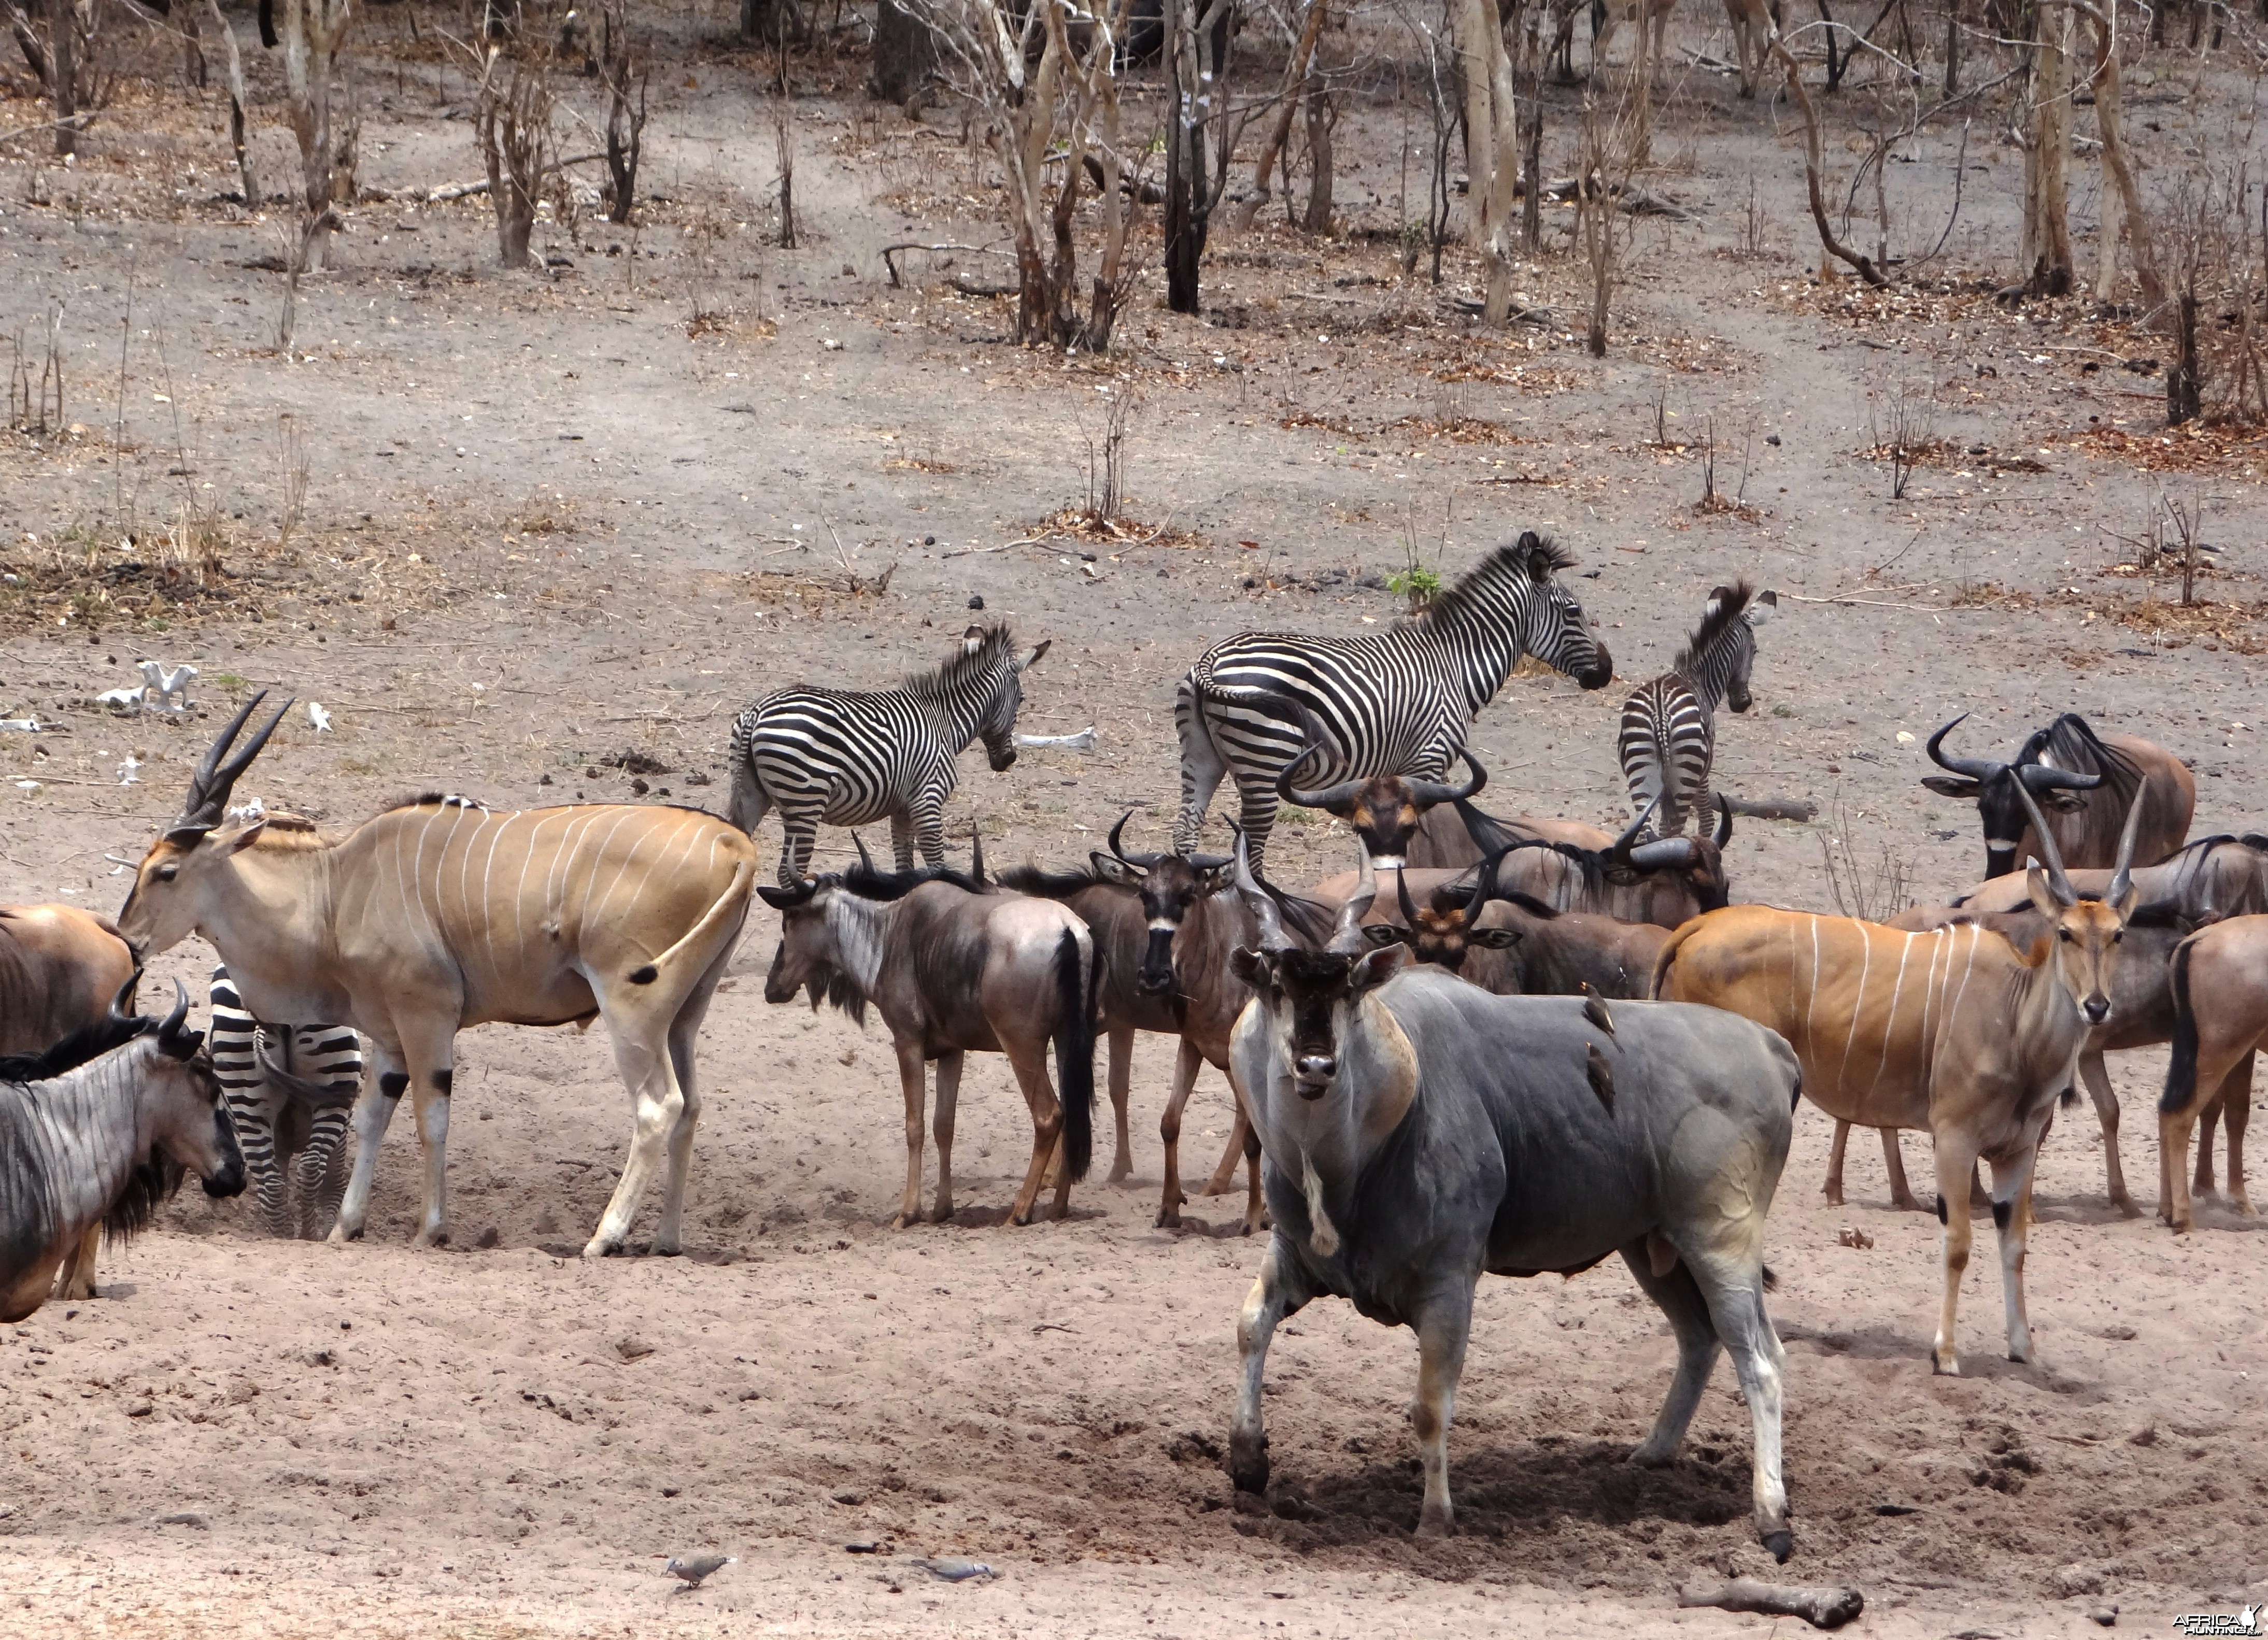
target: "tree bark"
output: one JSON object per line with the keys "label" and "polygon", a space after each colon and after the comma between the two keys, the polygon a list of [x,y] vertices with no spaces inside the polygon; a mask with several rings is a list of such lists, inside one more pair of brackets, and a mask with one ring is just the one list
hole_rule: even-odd
{"label": "tree bark", "polygon": [[1307,129],[1310,162],[1310,189],[1301,225],[1302,232],[1321,236],[1329,229],[1333,202],[1334,171],[1330,96],[1320,75],[1312,76],[1303,98],[1307,112]]}
{"label": "tree bark", "polygon": [[77,42],[73,0],[50,0],[49,8],[52,77],[51,89],[55,112],[55,151],[59,157],[75,154],[77,81]]}
{"label": "tree bark", "polygon": [[1238,207],[1233,222],[1236,232],[1247,232],[1270,198],[1268,179],[1288,139],[1295,110],[1302,99],[1300,93],[1328,8],[1328,0],[1308,0],[1306,16],[1279,90],[1278,107],[1269,127],[1255,171],[1252,195]]}
{"label": "tree bark", "polygon": [[226,51],[230,109],[231,143],[239,172],[244,202],[247,210],[257,210],[261,200],[247,137],[248,99],[246,92],[241,54],[235,34],[217,0],[207,0]]}
{"label": "tree bark", "polygon": [[1513,293],[1513,267],[1508,243],[1518,177],[1518,126],[1511,67],[1492,0],[1458,0],[1453,15],[1453,37],[1462,79],[1469,195],[1474,218],[1474,239],[1487,273],[1483,316],[1490,326],[1501,327],[1508,316]]}
{"label": "tree bark", "polygon": [[902,106],[916,102],[933,81],[939,59],[939,39],[925,19],[895,0],[879,0],[869,85],[875,98]]}
{"label": "tree bark", "polygon": [[2115,295],[2118,242],[2124,236],[2146,308],[2155,309],[2162,304],[2165,294],[2146,210],[2135,179],[2123,136],[2121,75],[2114,12],[2091,10],[2096,55],[2093,77],[2103,178],[2096,298],[2108,303]]}
{"label": "tree bark", "polygon": [[1200,306],[1200,266],[1213,204],[1207,158],[1209,129],[1217,116],[1220,92],[1219,50],[1229,0],[1207,0],[1200,18],[1200,0],[1167,0],[1167,51],[1174,102],[1167,124],[1168,168],[1165,256],[1170,310],[1195,314]]}
{"label": "tree bark", "polygon": [[1950,97],[1957,94],[1961,37],[1961,0],[1948,0],[1947,13],[1947,32],[1943,86],[1944,96]]}
{"label": "tree bark", "polygon": [[1769,38],[1767,51],[1782,63],[1789,92],[1803,122],[1808,202],[1824,254],[1820,268],[1822,277],[1832,277],[1831,256],[1855,269],[1870,286],[1885,287],[1889,282],[1870,259],[1845,246],[1833,232],[1824,197],[1822,177],[1823,166],[1822,145],[1815,111],[1802,83],[1797,63],[1776,29]]}
{"label": "tree bark", "polygon": [[2071,289],[2073,260],[2070,244],[2067,206],[2070,136],[2069,9],[2057,4],[2036,11],[2037,37],[2030,94],[2032,102],[2031,140],[2026,154],[2022,263],[2029,271],[2028,291],[2035,297],[2059,296]]}
{"label": "tree bark", "polygon": [[[351,80],[347,77],[344,46],[355,18],[353,0],[281,0],[282,25],[280,32],[289,114],[301,153],[306,230],[302,238],[306,271],[319,271],[327,265],[330,240],[337,221],[335,206],[354,199],[358,129],[353,111]],[[334,113],[334,77],[344,109]]]}

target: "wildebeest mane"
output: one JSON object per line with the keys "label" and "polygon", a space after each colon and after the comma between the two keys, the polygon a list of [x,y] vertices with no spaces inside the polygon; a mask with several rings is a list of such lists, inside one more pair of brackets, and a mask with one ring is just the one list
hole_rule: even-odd
{"label": "wildebeest mane", "polygon": [[1527,577],[1530,559],[1540,548],[1553,571],[1570,570],[1578,563],[1573,554],[1548,538],[1534,537],[1530,532],[1515,542],[1494,548],[1481,562],[1438,594],[1410,624],[1437,629],[1455,625],[1483,606],[1484,590],[1494,582]]}
{"label": "wildebeest mane", "polygon": [[817,964],[806,983],[806,994],[814,1013],[823,1005],[830,1005],[846,1014],[863,1027],[868,999],[865,993],[848,974],[830,965]]}
{"label": "wildebeest mane", "polygon": [[1092,868],[1059,870],[1028,864],[1003,870],[996,874],[995,881],[1003,886],[1033,897],[1057,900],[1065,899],[1096,886],[1108,886]]}
{"label": "wildebeest mane", "polygon": [[154,1144],[146,1158],[131,1169],[124,1186],[101,1221],[106,1236],[114,1242],[124,1243],[153,1223],[158,1209],[177,1194],[186,1177],[187,1169]]}
{"label": "wildebeest mane", "polygon": [[2113,794],[2115,812],[2122,813],[2140,787],[2144,772],[2130,757],[2107,746],[2080,715],[2065,712],[2045,730],[2034,732],[2020,753],[2016,762],[2043,761],[2051,756],[2055,766],[2078,773],[2100,773],[2105,788]]}
{"label": "wildebeest mane", "polygon": [[157,1028],[158,1021],[145,1018],[107,1016],[76,1030],[43,1051],[0,1056],[0,1082],[25,1084],[44,1081],[63,1075]]}
{"label": "wildebeest mane", "polygon": [[1734,581],[1726,596],[1707,611],[1683,649],[1679,651],[1673,662],[1673,670],[1690,677],[1700,665],[1701,658],[1739,621],[1744,618],[1755,594],[1754,585],[1744,578]]}
{"label": "wildebeest mane", "polygon": [[956,644],[952,654],[937,667],[907,676],[901,687],[911,695],[933,695],[945,694],[971,677],[996,667],[1012,643],[1012,629],[1004,622],[986,627],[972,650],[965,641]]}
{"label": "wildebeest mane", "polygon": [[1553,920],[1561,916],[1561,912],[1523,891],[1515,890],[1509,892],[1498,892],[1493,898],[1507,901],[1528,914],[1543,920]]}
{"label": "wildebeest mane", "polygon": [[967,874],[949,867],[924,867],[904,871],[883,871],[861,865],[850,868],[839,874],[838,884],[843,890],[867,901],[887,901],[901,899],[916,888],[932,882],[946,882],[971,894],[983,894],[986,888]]}

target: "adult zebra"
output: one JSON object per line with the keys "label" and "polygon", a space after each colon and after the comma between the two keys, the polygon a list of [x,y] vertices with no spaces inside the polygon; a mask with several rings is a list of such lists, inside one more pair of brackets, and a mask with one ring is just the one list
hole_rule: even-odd
{"label": "adult zebra", "polygon": [[776,691],[745,710],[733,723],[729,759],[733,773],[729,819],[750,835],[771,808],[779,809],[785,832],[779,876],[791,889],[805,881],[819,823],[856,827],[889,818],[897,870],[911,870],[916,841],[930,867],[945,866],[942,805],[957,781],[957,754],[982,737],[992,770],[1004,773],[1016,761],[1014,726],[1022,695],[1020,675],[1045,656],[1049,640],[1020,653],[1005,624],[968,627],[957,650],[942,666],[887,691],[862,693],[800,686]]}
{"label": "adult zebra", "polygon": [[1303,712],[1320,721],[1329,738],[1302,776],[1315,786],[1394,775],[1440,781],[1464,743],[1467,728],[1526,652],[1594,690],[1611,680],[1612,662],[1572,592],[1555,577],[1575,561],[1561,548],[1529,531],[1515,543],[1496,548],[1417,616],[1375,635],[1341,638],[1278,633],[1244,633],[1212,646],[1199,658],[1178,687],[1174,716],[1182,752],[1182,806],[1173,838],[1177,854],[1194,851],[1211,800],[1224,777],[1234,777],[1254,871],[1259,871],[1278,807],[1278,775],[1307,748]]}
{"label": "adult zebra", "polygon": [[1637,690],[1624,705],[1619,740],[1619,760],[1642,839],[1683,835],[1689,816],[1701,816],[1711,807],[1715,712],[1720,702],[1743,714],[1751,705],[1750,680],[1756,651],[1754,630],[1777,609],[1776,592],[1756,592],[1745,580],[1712,590],[1701,622],[1668,671]]}
{"label": "adult zebra", "polygon": [[361,1085],[364,1064],[359,1038],[351,1026],[295,1026],[261,1023],[245,1009],[225,965],[215,967],[210,986],[210,1054],[236,1130],[257,1210],[270,1233],[284,1238],[322,1239],[334,1223],[348,1180],[331,1165],[350,1125],[353,1100]]}

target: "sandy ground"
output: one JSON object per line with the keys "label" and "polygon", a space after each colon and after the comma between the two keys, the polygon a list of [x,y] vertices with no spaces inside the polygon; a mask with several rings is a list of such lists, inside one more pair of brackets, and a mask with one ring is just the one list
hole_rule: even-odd
{"label": "sandy ground", "polygon": [[[114,907],[188,767],[233,702],[270,686],[323,702],[335,730],[294,719],[241,789],[348,825],[404,789],[461,789],[498,804],[627,797],[634,750],[673,798],[718,803],[730,714],[791,677],[877,683],[933,658],[970,612],[1056,645],[1030,683],[1025,729],[1098,725],[1094,755],[1032,753],[994,777],[968,764],[953,823],[995,859],[1075,859],[1137,804],[1136,840],[1157,847],[1174,803],[1173,680],[1205,642],[1250,624],[1354,631],[1396,601],[1358,579],[1400,567],[1406,541],[1453,574],[1488,543],[1541,526],[1580,555],[1624,680],[1665,666],[1708,587],[1745,573],[1782,590],[1752,717],[1720,729],[1720,784],[1811,798],[1822,821],[1744,827],[1731,855],[1735,896],[1829,905],[1822,840],[1949,894],[1980,868],[1974,816],[1918,786],[1920,734],[1975,710],[1973,750],[2074,707],[2194,761],[2201,835],[2268,813],[2257,728],[2257,445],[2157,445],[2154,380],[2080,371],[2079,309],[2012,317],[1963,287],[1887,304],[1806,277],[1799,173],[1761,109],[1681,82],[1682,137],[1667,184],[1696,221],[1646,226],[1603,362],[1559,331],[1469,332],[1390,247],[1276,230],[1216,248],[1206,318],[1155,306],[1153,290],[1103,363],[1043,359],[1000,345],[1012,316],[935,282],[890,290],[878,247],[988,232],[954,202],[968,167],[951,131],[799,86],[806,249],[770,249],[769,120],[748,57],[706,46],[660,90],[638,234],[546,225],[538,246],[576,265],[505,276],[480,203],[426,207],[408,192],[474,174],[460,88],[406,71],[372,113],[342,272],[308,282],[295,345],[279,349],[275,232],[217,195],[232,183],[211,101],[129,102],[70,170],[0,146],[0,332],[64,299],[75,430],[0,449],[0,550],[146,556],[185,499],[219,502],[237,573],[230,599],[188,608],[11,605],[0,707],[61,730],[0,739],[1,897]],[[258,1236],[242,1208],[187,1198],[140,1243],[106,1255],[107,1296],[7,1330],[0,1416],[0,1600],[11,1631],[131,1635],[1763,1633],[1766,1620],[1673,1609],[1691,1578],[1769,1567],[1747,1524],[1748,1424],[1721,1371],[1684,1463],[1642,1475],[1622,1464],[1666,1386],[1671,1345],[1620,1270],[1484,1289],[1451,1457],[1463,1533],[1413,1541],[1408,1338],[1319,1305],[1279,1335],[1270,1372],[1279,1512],[1241,1514],[1217,1460],[1232,1399],[1233,1320],[1261,1249],[1235,1234],[1236,1197],[1151,1229],[1169,1053],[1137,1056],[1133,1180],[1076,1191],[1068,1224],[1000,1224],[1028,1132],[1004,1065],[972,1063],[954,1225],[891,1233],[902,1163],[895,1074],[886,1038],[759,1000],[773,932],[754,923],[703,1042],[709,1090],[687,1258],[584,1266],[572,1257],[601,1205],[625,1137],[605,1045],[569,1033],[482,1028],[460,1041],[450,1251],[405,1246],[416,1207],[412,1136],[398,1130],[378,1175],[369,1236],[348,1249]],[[2116,1219],[2088,1112],[2060,1124],[2043,1160],[2029,1285],[2042,1364],[2001,1360],[1997,1270],[1973,1268],[1962,1313],[1968,1377],[1933,1378],[1936,1226],[1887,1210],[1879,1155],[1854,1146],[1852,1206],[1820,1204],[1828,1123],[1808,1110],[1773,1221],[1797,1533],[1789,1575],[1867,1594],[1862,1633],[2095,1633],[2110,1605],[2123,1630],[2268,1595],[2268,1266],[2259,1222],[2205,1202],[2195,1235]],[[1521,680],[1482,717],[1498,810],[1608,819],[1621,691]],[[2223,611],[2169,643],[2134,614],[2129,534],[2157,493],[2210,494]],[[1866,448],[1868,399],[1899,379],[1931,384],[1948,438],[2043,470],[1926,467],[1894,504]],[[1028,541],[1081,498],[1103,388],[1139,398],[1125,539]],[[2006,277],[2019,156],[1973,136],[1949,279]],[[1341,201],[1357,226],[1390,225],[1399,115],[1381,102],[1348,115]],[[202,669],[188,721],[118,721],[91,708],[143,655]],[[2155,1173],[2154,1051],[2114,1061],[2134,1181]],[[1899,221],[1934,239],[1956,131],[1917,143]],[[1289,824],[1277,872],[1310,882],[1347,863],[1336,827]],[[1209,1077],[1190,1118],[1183,1169],[1202,1178],[1229,1114]],[[704,1590],[674,1596],[660,1557],[718,1546],[742,1556]],[[1702,514],[1694,428],[1752,513]],[[280,548],[290,418],[309,467],[303,519]],[[1577,269],[1563,254],[1533,268],[1535,300],[1577,311]],[[994,1581],[947,1585],[910,1556],[966,1554],[997,1567]],[[1768,231],[1751,254],[1737,207],[1756,178]],[[153,969],[199,982],[211,958],[193,944]],[[2150,115],[2183,141],[2199,114],[2162,96]]]}

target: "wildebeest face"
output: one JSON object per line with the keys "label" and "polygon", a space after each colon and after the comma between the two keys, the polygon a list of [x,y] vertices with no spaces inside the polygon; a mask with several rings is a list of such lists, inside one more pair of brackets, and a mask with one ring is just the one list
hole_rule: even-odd
{"label": "wildebeest face", "polygon": [[1272,1023],[1278,1051],[1287,1066],[1292,1085],[1302,1099],[1312,1101],[1325,1095],[1339,1070],[1342,1045],[1363,993],[1390,977],[1402,962],[1404,947],[1398,942],[1358,955],[1290,949],[1263,953],[1240,948],[1231,960],[1233,971],[1249,985]]}
{"label": "wildebeest face", "polygon": [[1423,812],[1415,801],[1408,783],[1397,776],[1367,780],[1355,796],[1347,820],[1370,854],[1373,870],[1399,869],[1423,819]]}
{"label": "wildebeest face", "polygon": [[800,903],[782,908],[782,937],[766,980],[765,997],[770,1004],[789,1003],[808,986],[816,993],[823,991],[835,969],[836,955],[826,914],[827,891],[820,891]]}
{"label": "wildebeest face", "polygon": [[201,1033],[184,1030],[173,1020],[158,1032],[144,1077],[144,1112],[156,1149],[200,1178],[206,1195],[217,1198],[232,1197],[243,1192],[246,1169],[236,1134]]}
{"label": "wildebeest face", "polygon": [[1173,963],[1173,945],[1196,902],[1225,888],[1230,877],[1229,865],[1202,866],[1177,855],[1160,855],[1135,861],[1095,850],[1090,857],[1099,879],[1132,889],[1142,903],[1148,937],[1137,974],[1137,991],[1145,996],[1172,995],[1177,985]]}

